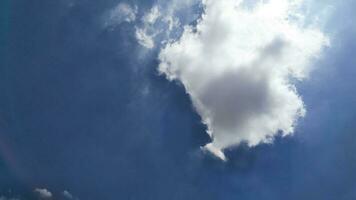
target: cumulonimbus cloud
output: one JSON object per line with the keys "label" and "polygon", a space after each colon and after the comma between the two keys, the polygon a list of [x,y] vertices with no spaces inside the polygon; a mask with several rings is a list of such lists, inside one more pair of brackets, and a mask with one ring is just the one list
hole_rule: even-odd
{"label": "cumulonimbus cloud", "polygon": [[294,85],[294,80],[301,80],[307,76],[312,61],[319,56],[323,48],[328,45],[328,38],[314,25],[308,25],[300,9],[303,2],[299,0],[279,0],[259,1],[252,6],[241,0],[203,0],[204,13],[196,26],[186,26],[184,32],[178,41],[167,44],[161,51],[159,57],[160,61],[159,72],[163,74],[170,80],[177,80],[181,82],[190,96],[195,108],[208,128],[207,132],[212,137],[212,143],[206,145],[203,149],[208,150],[223,160],[226,160],[223,150],[229,147],[238,145],[244,142],[251,146],[272,141],[274,136],[280,132],[284,136],[293,133],[297,120],[305,114],[304,104]]}

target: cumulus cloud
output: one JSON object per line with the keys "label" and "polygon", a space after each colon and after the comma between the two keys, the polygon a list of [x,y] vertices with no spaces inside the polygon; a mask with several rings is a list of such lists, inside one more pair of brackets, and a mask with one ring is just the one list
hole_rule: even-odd
{"label": "cumulus cloud", "polygon": [[319,56],[322,50],[328,43],[327,37],[314,25],[308,25],[302,11],[300,9],[303,4],[302,0],[280,0],[258,1],[252,5],[247,6],[246,1],[238,0],[203,0],[204,13],[195,27],[187,25],[179,40],[168,44],[161,51],[159,57],[160,61],[159,72],[163,74],[170,80],[177,80],[183,84],[203,122],[207,125],[207,131],[213,141],[202,148],[212,153],[223,160],[227,160],[222,150],[245,142],[250,146],[272,142],[274,136],[280,133],[284,136],[293,134],[298,118],[305,116],[306,111],[302,99],[298,93],[294,84],[295,80],[303,80],[308,74],[312,61]]}
{"label": "cumulus cloud", "polygon": [[133,7],[125,3],[119,3],[119,4],[108,12],[104,17],[104,26],[107,27],[114,27],[124,22],[132,22],[136,20],[137,8],[138,7]]}
{"label": "cumulus cloud", "polygon": [[33,191],[42,199],[51,199],[53,197],[52,193],[48,190],[44,188],[43,189],[41,188],[37,188]]}

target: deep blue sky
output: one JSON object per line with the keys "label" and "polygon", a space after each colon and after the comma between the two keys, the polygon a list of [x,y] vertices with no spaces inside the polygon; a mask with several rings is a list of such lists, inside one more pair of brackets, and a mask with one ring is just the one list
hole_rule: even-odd
{"label": "deep blue sky", "polygon": [[[69,7],[71,0],[50,1],[46,0],[3,0],[0,4],[1,27],[0,66],[0,195],[19,195],[30,199],[34,188],[46,188],[57,194],[66,189],[82,200],[144,199],[149,200],[232,199],[255,200],[265,199],[356,200],[356,55],[356,29],[351,20],[355,18],[356,3],[350,0],[340,5],[327,26],[327,30],[332,36],[332,46],[327,50],[309,79],[299,85],[299,90],[304,99],[309,114],[300,121],[295,136],[276,140],[273,145],[262,145],[250,150],[244,147],[227,151],[230,162],[224,163],[201,153],[200,146],[206,144],[209,140],[199,116],[195,113],[188,96],[183,87],[157,75],[157,51],[149,52],[144,58],[137,56],[142,52],[134,37],[132,26],[124,23],[112,30],[102,29],[100,16],[119,2],[114,0],[98,1],[82,0]],[[135,0],[141,9],[149,9],[151,2]]]}

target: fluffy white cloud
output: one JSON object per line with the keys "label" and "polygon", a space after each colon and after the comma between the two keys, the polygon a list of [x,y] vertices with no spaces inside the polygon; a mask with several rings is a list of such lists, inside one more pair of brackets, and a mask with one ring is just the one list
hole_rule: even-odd
{"label": "fluffy white cloud", "polygon": [[159,57],[160,61],[159,71],[170,80],[177,80],[182,82],[191,98],[195,108],[208,128],[208,133],[212,138],[212,143],[205,146],[204,148],[223,160],[227,159],[221,150],[245,142],[250,146],[272,141],[274,136],[280,132],[285,136],[293,133],[297,120],[305,114],[304,104],[293,83],[296,80],[301,80],[307,76],[310,68],[311,61],[319,56],[321,51],[328,43],[328,39],[317,27],[306,24],[304,14],[299,10],[303,2],[299,0],[280,0],[258,1],[252,5],[247,5],[243,0],[202,0],[205,10],[196,27],[188,26],[179,40],[169,44],[161,50]]}
{"label": "fluffy white cloud", "polygon": [[124,22],[131,22],[135,21],[137,12],[137,7],[132,7],[129,5],[125,3],[119,3],[119,4],[107,13],[104,17],[104,26],[107,27],[113,27],[118,25]]}
{"label": "fluffy white cloud", "polygon": [[42,199],[51,199],[53,195],[52,194],[50,191],[44,188],[43,189],[41,188],[37,188],[33,191]]}

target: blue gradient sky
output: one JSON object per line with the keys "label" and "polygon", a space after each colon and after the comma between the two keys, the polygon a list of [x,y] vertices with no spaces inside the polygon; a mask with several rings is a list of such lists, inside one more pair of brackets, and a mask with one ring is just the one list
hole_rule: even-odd
{"label": "blue gradient sky", "polygon": [[[19,196],[24,199],[33,199],[33,188],[47,188],[56,195],[67,189],[81,200],[143,199],[147,200],[180,199],[234,199],[255,200],[259,199],[350,200],[356,199],[356,84],[356,26],[352,20],[356,18],[356,2],[351,0],[335,3],[333,13],[324,29],[331,36],[332,45],[317,63],[309,79],[297,86],[308,110],[307,116],[301,120],[294,137],[278,138],[273,145],[261,145],[251,150],[244,146],[226,151],[230,161],[225,163],[205,155],[200,151],[200,147],[210,141],[199,116],[195,113],[188,96],[182,86],[157,75],[157,50],[143,53],[134,36],[134,26],[124,23],[112,30],[102,29],[100,18],[104,12],[116,5],[118,1],[61,0],[57,1],[33,0],[5,0],[0,3],[1,20],[0,73],[0,195]],[[153,1],[131,1],[143,10],[149,9]]]}

